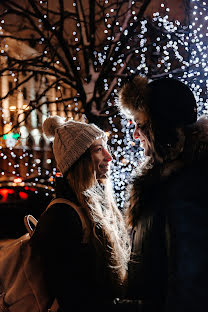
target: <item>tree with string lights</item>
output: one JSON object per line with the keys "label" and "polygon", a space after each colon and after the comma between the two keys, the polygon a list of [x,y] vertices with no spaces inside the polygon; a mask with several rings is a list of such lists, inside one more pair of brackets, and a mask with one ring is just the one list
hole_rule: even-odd
{"label": "tree with string lights", "polygon": [[[124,72],[128,62],[123,55],[121,64],[117,67],[117,55],[123,51],[125,44],[128,40],[126,33],[128,25],[132,23],[132,27],[137,28],[132,22],[142,17],[150,1],[145,1],[142,5],[139,1],[133,2],[119,1],[116,5],[109,4],[108,1],[103,2],[89,1],[73,1],[69,7],[65,7],[66,2],[58,1],[51,6],[52,1],[25,1],[19,2],[10,0],[1,3],[1,76],[10,76],[10,88],[1,96],[2,106],[2,134],[9,135],[12,130],[17,132],[36,109],[39,121],[49,113],[51,105],[56,105],[58,112],[61,108],[67,117],[72,110],[71,100],[75,103],[72,117],[82,114],[86,116],[89,122],[105,123],[105,129],[108,125],[108,117],[116,111],[108,101],[117,82],[116,77]],[[19,96],[19,91],[25,92],[24,85],[33,84],[34,80],[40,81],[36,91],[18,111],[19,116],[14,116],[15,110],[8,115],[3,103],[15,93]],[[12,175],[18,174],[18,168],[14,168],[17,157],[13,157],[14,151],[7,150],[2,154],[2,158],[8,160]],[[24,159],[26,168],[33,157],[33,153],[26,150],[21,157]],[[28,178],[35,171],[32,167],[26,174]],[[56,97],[51,98],[48,94],[55,89]],[[74,92],[64,93],[63,87]],[[6,140],[11,145],[13,138]],[[46,105],[49,109],[42,110]],[[41,122],[36,126],[41,128]],[[28,135],[30,144],[30,135]]]}
{"label": "tree with string lights", "polygon": [[[177,55],[173,58],[168,50],[174,50],[174,46],[169,45],[166,51],[161,51],[167,42],[176,41],[179,46],[177,29],[179,25],[168,22],[168,11],[164,12],[164,21],[160,22],[156,15],[152,21],[145,13],[151,0],[137,1],[88,1],[71,1],[66,8],[66,1],[25,1],[21,3],[11,0],[7,0],[2,3],[1,26],[11,33],[1,32],[1,46],[2,54],[7,60],[8,66],[1,69],[1,75],[8,70],[14,75],[15,82],[14,89],[18,89],[32,78],[39,76],[55,77],[50,83],[40,90],[35,99],[28,104],[30,108],[26,116],[34,109],[38,109],[45,102],[41,100],[51,88],[57,88],[63,84],[76,91],[76,95],[71,97],[65,97],[61,91],[55,104],[66,103],[76,97],[76,101],[81,101],[84,112],[90,122],[101,123],[102,117],[106,118],[116,112],[112,102],[117,87],[118,79],[136,70],[141,73],[151,76],[164,74],[176,68],[181,69],[180,54],[178,58],[179,62],[173,63],[173,59],[177,60]],[[21,43],[27,43],[38,51],[28,54],[22,58],[7,53],[7,41],[11,42],[13,38]],[[21,80],[18,74],[21,72],[27,74]],[[163,11],[168,8],[160,7]],[[8,95],[14,90],[9,90]],[[51,101],[47,101],[48,106]]]}
{"label": "tree with string lights", "polygon": [[[7,59],[8,66],[1,70],[1,75],[9,69],[16,78],[14,89],[17,89],[36,76],[53,77],[54,79],[29,103],[30,111],[44,104],[41,100],[50,89],[59,87],[63,84],[76,91],[76,95],[67,98],[60,92],[59,98],[56,100],[56,104],[65,103],[75,98],[82,103],[82,107],[86,116],[89,121],[99,123],[102,118],[115,111],[112,105],[109,109],[108,102],[117,83],[117,78],[124,74],[130,61],[134,58],[136,48],[139,53],[137,32],[140,32],[138,22],[142,18],[151,0],[139,1],[119,1],[115,2],[109,1],[74,1],[66,7],[66,1],[51,2],[47,1],[25,1],[21,3],[9,0],[4,2],[1,17],[1,24],[3,28],[9,30],[10,33],[1,32],[2,53]],[[19,58],[9,54],[3,44],[13,39],[25,43],[29,43],[32,47],[37,49],[37,53],[33,53],[23,58]],[[17,76],[19,72],[23,72],[27,75],[21,79]],[[18,21],[15,25],[10,22],[14,19]],[[131,49],[127,50],[129,41]]]}
{"label": "tree with string lights", "polygon": [[188,30],[186,34],[185,39],[187,43],[189,55],[189,64],[188,68],[184,72],[182,78],[182,82],[188,83],[194,94],[196,98],[198,106],[198,116],[204,115],[208,115],[208,85],[207,81],[208,73],[208,47],[207,43],[208,39],[208,8],[207,1],[192,0],[189,1],[188,16]]}
{"label": "tree with string lights", "polygon": [[[187,18],[182,23],[177,20],[171,21],[169,8],[164,0],[152,16],[148,15],[148,7],[152,0],[136,1],[81,1],[30,1],[20,1],[8,0],[1,3],[1,58],[7,66],[1,67],[1,75],[9,72],[15,84],[1,100],[10,96],[15,90],[20,89],[31,79],[39,77],[40,82],[49,77],[36,92],[35,97],[27,103],[27,110],[22,112],[25,119],[35,110],[41,112],[41,108],[45,103],[49,108],[52,103],[58,107],[64,104],[64,113],[70,110],[69,100],[82,105],[77,105],[75,113],[80,113],[86,117],[88,122],[94,122],[110,133],[110,143],[115,157],[114,164],[113,180],[118,190],[125,189],[126,172],[131,172],[132,167],[136,166],[138,158],[142,157],[142,152],[137,143],[132,142],[132,129],[127,127],[128,122],[118,114],[115,102],[117,92],[126,76],[138,73],[149,77],[172,76],[182,77],[184,72],[189,66],[189,56],[188,43],[185,39],[187,32]],[[8,43],[30,44],[32,51],[21,58],[9,53]],[[58,96],[52,100],[45,95],[55,88],[58,92]],[[63,87],[75,90],[69,96],[64,94]],[[18,118],[12,127],[19,127]],[[187,2],[184,0],[184,9]]]}

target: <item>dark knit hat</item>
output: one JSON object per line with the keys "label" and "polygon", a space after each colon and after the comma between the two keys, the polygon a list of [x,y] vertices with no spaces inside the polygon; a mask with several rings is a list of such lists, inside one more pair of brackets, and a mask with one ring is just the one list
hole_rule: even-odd
{"label": "dark knit hat", "polygon": [[58,169],[59,169],[62,174],[65,174],[68,170],[80,157],[93,143],[96,140],[100,138],[107,140],[107,137],[104,131],[103,131],[95,125],[71,120],[65,122],[64,119],[59,116],[53,116],[46,119],[43,124],[43,131],[48,138],[53,140],[53,151]]}
{"label": "dark knit hat", "polygon": [[171,78],[162,78],[153,81],[147,84],[147,106],[151,115],[153,121],[164,128],[173,128],[178,126],[182,126],[190,124],[197,120],[197,106],[195,98],[192,92],[187,85],[178,80]]}

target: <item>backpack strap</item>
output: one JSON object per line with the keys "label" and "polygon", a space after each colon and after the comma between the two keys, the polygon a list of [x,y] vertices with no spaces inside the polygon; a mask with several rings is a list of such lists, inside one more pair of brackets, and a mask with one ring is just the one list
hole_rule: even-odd
{"label": "backpack strap", "polygon": [[[75,209],[78,214],[82,224],[83,236],[83,243],[87,243],[89,241],[90,231],[89,223],[88,222],[80,207],[76,205],[72,202],[67,199],[61,198],[56,198],[52,200],[46,208],[46,210],[50,208],[53,205],[58,203],[62,203],[66,204]],[[24,223],[27,230],[31,238],[32,234],[33,236],[34,230],[38,222],[38,220],[36,220],[36,218],[31,215],[26,215],[24,218]],[[31,224],[32,222],[33,226],[32,228]]]}
{"label": "backpack strap", "polygon": [[[33,216],[29,214],[30,215],[26,215],[24,218],[24,223],[27,230],[30,236],[31,237],[38,222],[36,218]],[[33,228],[30,223],[30,221],[33,225]]]}
{"label": "backpack strap", "polygon": [[61,198],[56,198],[52,200],[47,207],[46,210],[50,208],[51,206],[55,204],[60,203],[66,204],[75,209],[75,210],[78,214],[82,224],[83,236],[83,243],[87,243],[89,240],[90,231],[90,227],[88,222],[81,208],[81,207],[78,206],[74,204],[74,203],[67,199]]}

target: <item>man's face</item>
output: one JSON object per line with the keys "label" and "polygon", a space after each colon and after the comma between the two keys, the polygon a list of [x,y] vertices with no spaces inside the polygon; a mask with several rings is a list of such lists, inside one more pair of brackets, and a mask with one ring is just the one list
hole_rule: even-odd
{"label": "man's face", "polygon": [[108,152],[106,143],[102,138],[97,140],[90,146],[92,160],[93,162],[96,173],[96,178],[99,179],[105,178],[107,173],[109,169],[109,165],[112,158],[109,152]]}
{"label": "man's face", "polygon": [[134,134],[134,139],[139,139],[140,141],[140,145],[144,150],[146,156],[149,156],[150,154],[149,142],[144,132],[144,130],[148,124],[148,118],[145,112],[144,112],[141,111],[134,114],[134,121],[135,125]]}

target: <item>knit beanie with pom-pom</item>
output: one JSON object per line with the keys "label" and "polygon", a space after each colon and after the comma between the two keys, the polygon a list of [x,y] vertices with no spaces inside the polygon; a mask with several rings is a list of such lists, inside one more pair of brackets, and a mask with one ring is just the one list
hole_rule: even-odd
{"label": "knit beanie with pom-pom", "polygon": [[64,175],[69,169],[80,157],[93,143],[96,139],[103,138],[106,142],[107,137],[104,131],[103,131],[94,124],[89,124],[72,120],[68,121],[64,121],[64,119],[59,116],[51,116],[46,119],[43,124],[43,131],[48,139],[53,139],[53,151],[58,169]]}

